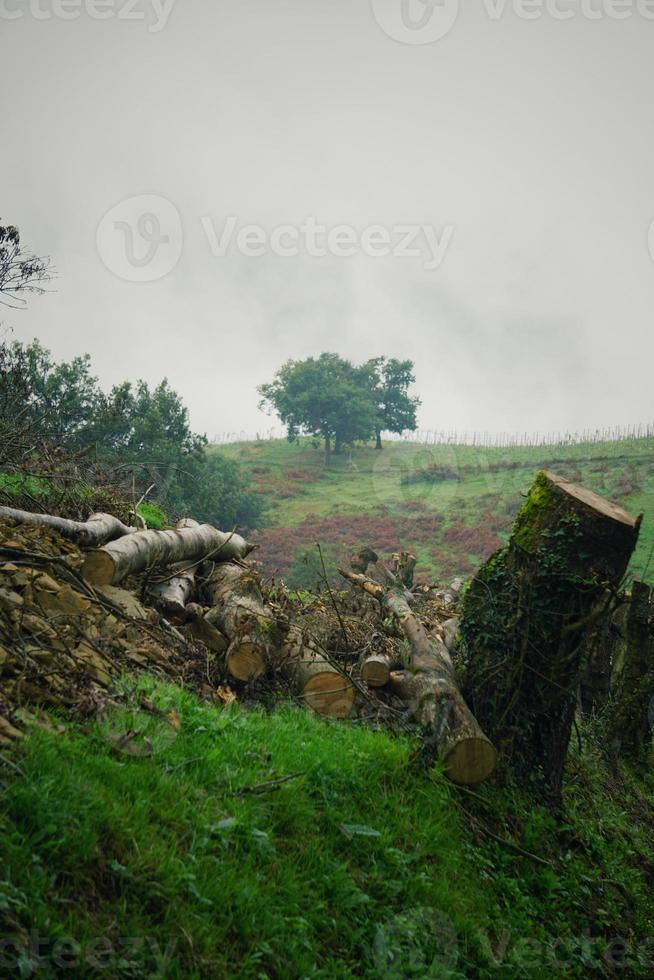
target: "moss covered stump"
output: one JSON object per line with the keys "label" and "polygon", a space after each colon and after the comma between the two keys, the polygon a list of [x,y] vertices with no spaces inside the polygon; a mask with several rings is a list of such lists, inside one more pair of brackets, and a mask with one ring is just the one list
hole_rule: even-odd
{"label": "moss covered stump", "polygon": [[461,606],[460,634],[465,668],[464,696],[481,725],[499,749],[501,758],[519,782],[539,791],[552,805],[560,804],[563,771],[581,676],[585,636],[603,610],[607,597],[623,577],[637,540],[640,523],[619,506],[549,471],[540,471],[518,514],[507,546],[493,555],[475,576]]}

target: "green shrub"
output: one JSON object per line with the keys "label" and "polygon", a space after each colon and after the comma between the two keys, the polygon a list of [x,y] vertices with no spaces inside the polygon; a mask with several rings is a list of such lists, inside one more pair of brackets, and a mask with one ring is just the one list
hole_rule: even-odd
{"label": "green shrub", "polygon": [[148,529],[163,530],[172,526],[165,512],[157,505],[146,501],[138,504],[136,509],[138,514],[145,522]]}

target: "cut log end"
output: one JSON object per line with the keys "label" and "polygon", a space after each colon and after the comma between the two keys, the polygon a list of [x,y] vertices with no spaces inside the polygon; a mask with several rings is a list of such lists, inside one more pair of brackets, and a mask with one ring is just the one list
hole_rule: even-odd
{"label": "cut log end", "polygon": [[549,482],[572,498],[602,517],[618,522],[632,528],[638,527],[638,519],[634,517],[617,504],[580,485],[573,483],[562,476],[546,469],[544,473]]}
{"label": "cut log end", "polygon": [[250,640],[241,639],[232,643],[227,652],[226,659],[226,664],[231,676],[240,681],[247,682],[255,680],[264,673],[266,664],[265,652],[260,645]]}
{"label": "cut log end", "polygon": [[391,658],[384,654],[375,654],[368,657],[361,666],[361,679],[368,687],[379,688],[384,686],[389,682],[392,666]]}
{"label": "cut log end", "polygon": [[84,579],[94,585],[109,585],[113,583],[115,572],[115,562],[111,555],[107,552],[100,549],[95,551],[90,552],[86,557],[81,570],[81,573]]}
{"label": "cut log end", "polygon": [[495,768],[497,760],[497,755],[494,747],[487,738],[473,736],[465,738],[459,741],[449,750],[444,759],[445,771],[448,778],[457,783],[466,785],[481,783],[491,775]]}
{"label": "cut log end", "polygon": [[337,718],[344,718],[349,716],[354,704],[355,694],[351,681],[331,670],[314,674],[305,686],[303,692],[303,696],[308,706],[321,716]]}

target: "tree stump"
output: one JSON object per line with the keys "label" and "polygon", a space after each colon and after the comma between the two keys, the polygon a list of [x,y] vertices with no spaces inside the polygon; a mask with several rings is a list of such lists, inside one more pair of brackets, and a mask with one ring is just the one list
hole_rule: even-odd
{"label": "tree stump", "polygon": [[605,709],[608,702],[612,680],[613,668],[620,646],[620,622],[627,606],[626,602],[616,610],[609,610],[590,627],[586,637],[583,658],[583,672],[580,683],[579,702],[583,715],[588,718],[598,718]]}
{"label": "tree stump", "polygon": [[624,574],[637,540],[640,522],[615,504],[551,472],[540,471],[516,519],[508,545],[493,555],[475,576],[461,606],[459,627],[466,673],[464,694],[476,717],[512,769],[518,781],[540,791],[545,800],[557,806],[561,799],[563,772],[575,709],[586,634],[605,608],[607,589],[615,589]]}
{"label": "tree stump", "polygon": [[628,605],[622,646],[624,659],[607,707],[605,719],[606,742],[613,760],[623,756],[637,763],[644,761],[651,739],[654,722],[654,637],[652,633],[652,625],[654,614],[654,592],[643,582],[634,579],[630,601]]}

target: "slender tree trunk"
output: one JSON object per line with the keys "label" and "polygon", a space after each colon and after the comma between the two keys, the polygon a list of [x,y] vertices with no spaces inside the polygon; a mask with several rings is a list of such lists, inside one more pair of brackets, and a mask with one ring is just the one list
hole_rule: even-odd
{"label": "slender tree trunk", "polygon": [[335,436],[334,455],[340,455],[342,451],[342,441],[340,435],[337,433]]}
{"label": "slender tree trunk", "polygon": [[613,503],[553,473],[542,471],[538,475],[514,525],[508,545],[490,558],[474,578],[460,608],[460,632],[463,656],[467,666],[464,694],[479,721],[496,744],[519,782],[538,791],[547,803],[560,806],[564,767],[583,666],[584,643],[589,631],[605,611],[609,587],[615,588],[624,574],[638,537],[640,522]]}
{"label": "slender tree trunk", "polygon": [[211,623],[205,617],[203,607],[195,603],[188,603],[185,608],[186,616],[186,622],[182,629],[184,635],[190,636],[204,643],[209,650],[220,655],[225,653],[229,645],[225,636]]}
{"label": "slender tree trunk", "polygon": [[331,437],[329,433],[326,433],[324,437],[324,446],[325,464],[328,465],[331,459]]}
{"label": "slender tree trunk", "polygon": [[376,437],[376,441],[375,450],[382,450],[383,448],[381,436],[381,429],[376,428],[375,433]]}

